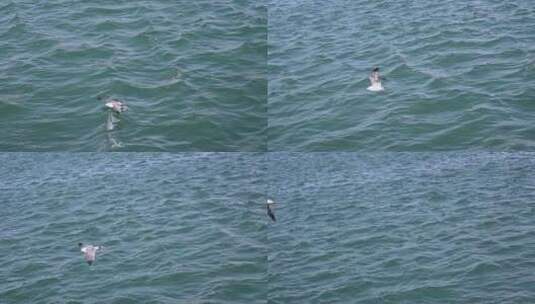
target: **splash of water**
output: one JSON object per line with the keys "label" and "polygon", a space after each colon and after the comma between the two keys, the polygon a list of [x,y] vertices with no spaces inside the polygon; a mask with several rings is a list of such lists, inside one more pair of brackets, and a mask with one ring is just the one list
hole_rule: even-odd
{"label": "splash of water", "polygon": [[115,138],[112,131],[116,128],[115,127],[120,120],[116,115],[118,115],[113,110],[109,110],[108,112],[106,124],[106,129],[108,132],[108,140],[110,144],[110,148],[112,149],[121,148],[123,147],[123,144]]}

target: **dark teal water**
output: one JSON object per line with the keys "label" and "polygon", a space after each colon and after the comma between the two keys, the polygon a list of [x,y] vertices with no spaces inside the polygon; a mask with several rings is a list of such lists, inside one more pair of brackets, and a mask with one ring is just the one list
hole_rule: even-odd
{"label": "dark teal water", "polygon": [[482,153],[415,153],[365,154],[319,153],[297,154],[275,153],[269,156],[269,193],[277,202],[277,223],[268,226],[269,258],[268,262],[270,303],[535,303],[535,158],[533,154]]}
{"label": "dark teal water", "polygon": [[[38,1],[15,1],[8,0],[0,2],[0,130],[0,151],[263,151],[266,145],[266,97],[267,83],[266,60],[267,10],[264,1],[212,0],[188,1],[157,0],[122,1],[72,1],[60,0]],[[105,129],[106,115],[102,102],[96,99],[101,95],[124,100],[130,107],[116,130],[108,133]],[[121,147],[112,147],[114,142],[120,143]]]}
{"label": "dark teal water", "polygon": [[[491,0],[469,1],[366,1],[358,0],[298,1],[269,1],[268,62],[269,87],[268,102],[269,115],[268,149],[272,151],[362,151],[496,150],[501,151],[535,150],[535,35],[535,4],[531,0],[508,1]],[[378,65],[386,79],[384,93],[367,92],[369,71]]]}
{"label": "dark teal water", "polygon": [[[533,274],[535,270],[535,159],[533,154],[487,153],[273,153],[269,154],[227,153],[164,154],[160,153],[2,153],[0,157],[0,200],[3,204],[0,214],[0,297],[3,303],[453,303],[530,303],[535,301]],[[84,262],[77,246],[78,241],[106,247],[91,268]],[[265,193],[275,199],[277,223],[270,222],[265,213]]]}
{"label": "dark teal water", "polygon": [[[267,256],[264,203],[266,187],[264,155],[257,154],[162,154],[102,153],[50,154],[46,153],[14,154],[1,153],[0,161],[0,200],[2,207],[0,214],[0,303],[265,303],[267,295],[266,282]],[[78,242],[105,246],[91,267],[86,264],[77,246]]]}
{"label": "dark teal water", "polygon": [[[535,5],[530,1],[379,1],[345,0],[321,1],[173,0],[103,1],[7,1],[0,2],[0,152],[0,280],[0,304],[7,303],[529,303],[535,303],[535,160],[535,88]],[[129,107],[113,130],[106,130],[108,115],[103,105],[108,97],[125,101]],[[92,267],[85,264],[77,242],[105,246]],[[367,92],[369,71],[379,65],[386,90],[378,93]],[[270,222],[265,209],[266,196],[275,199],[277,222]],[[206,153],[201,151],[246,152],[269,150],[273,153]],[[327,151],[331,153],[295,153],[291,151]],[[5,151],[33,151],[42,153],[9,153]]]}

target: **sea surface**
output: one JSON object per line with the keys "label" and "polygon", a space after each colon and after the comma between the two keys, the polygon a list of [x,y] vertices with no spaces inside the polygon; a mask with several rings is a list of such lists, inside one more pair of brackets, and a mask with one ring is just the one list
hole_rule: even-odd
{"label": "sea surface", "polygon": [[[509,1],[491,0],[468,1],[440,0],[418,1],[374,1],[352,0],[314,1],[307,0],[273,1],[268,2],[269,27],[268,34],[268,108],[269,114],[268,151],[401,151],[462,150],[535,151],[535,34],[535,2],[528,0]],[[386,79],[383,83],[386,91],[378,93],[368,91],[368,74],[376,65]]]}
{"label": "sea surface", "polygon": [[[266,148],[267,58],[267,10],[264,1],[232,0],[198,0],[194,1],[152,0],[84,1],[80,0],[0,1],[0,130],[0,151],[262,151]],[[106,112],[99,97],[121,99],[130,107],[113,132],[106,132]]]}
{"label": "sea surface", "polygon": [[[265,157],[260,154],[196,154],[68,153],[1,153],[0,158],[0,267],[0,303],[84,303],[266,303],[267,264],[265,200]],[[78,242],[105,246],[91,267],[86,264],[78,247]]]}
{"label": "sea surface", "polygon": [[269,156],[269,194],[276,202],[277,222],[268,227],[269,257],[268,261],[269,303],[407,303],[535,303],[535,155],[498,153],[395,153],[355,154],[333,153],[274,153]]}

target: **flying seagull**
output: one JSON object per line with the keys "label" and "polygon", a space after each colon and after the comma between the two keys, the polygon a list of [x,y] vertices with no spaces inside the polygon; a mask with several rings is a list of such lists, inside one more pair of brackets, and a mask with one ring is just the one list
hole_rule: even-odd
{"label": "flying seagull", "polygon": [[384,89],[381,83],[381,80],[385,78],[379,75],[379,68],[377,67],[375,67],[372,71],[369,77],[370,82],[371,84],[368,88],[368,90],[373,91],[383,91]]}
{"label": "flying seagull", "polygon": [[126,104],[122,101],[118,99],[110,98],[101,95],[96,98],[100,100],[106,99],[105,107],[109,108],[110,109],[114,112],[116,113],[120,113],[125,112],[128,108]]}
{"label": "flying seagull", "polygon": [[269,199],[267,199],[267,203],[266,205],[267,209],[267,213],[270,218],[275,222],[276,222],[276,219],[274,214],[273,211],[274,204],[275,204],[273,200]]}
{"label": "flying seagull", "polygon": [[90,265],[95,261],[96,255],[96,251],[101,249],[101,246],[85,245],[85,246],[81,243],[78,244],[81,250],[84,254],[84,257],[87,263]]}
{"label": "flying seagull", "polygon": [[127,110],[128,108],[125,103],[119,100],[115,99],[112,99],[105,103],[105,105],[106,107],[112,110],[117,113],[121,113]]}
{"label": "flying seagull", "polygon": [[[108,116],[106,124],[106,128],[108,131],[112,131],[120,120],[119,119],[119,114],[128,110],[127,106],[124,102],[117,99],[108,99],[105,104],[105,107],[109,109],[108,114]],[[98,97],[99,100],[102,100],[103,97]]]}

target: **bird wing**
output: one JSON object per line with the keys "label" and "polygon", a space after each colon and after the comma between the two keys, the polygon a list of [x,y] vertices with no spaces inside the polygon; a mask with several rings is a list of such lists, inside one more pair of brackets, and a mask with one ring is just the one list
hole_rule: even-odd
{"label": "bird wing", "polygon": [[275,223],[276,219],[275,216],[271,209],[268,207],[267,210],[268,215]]}

